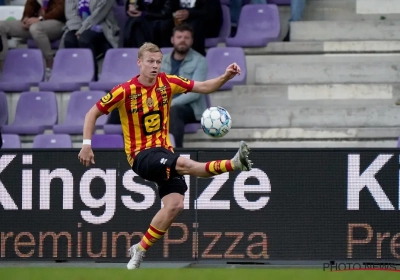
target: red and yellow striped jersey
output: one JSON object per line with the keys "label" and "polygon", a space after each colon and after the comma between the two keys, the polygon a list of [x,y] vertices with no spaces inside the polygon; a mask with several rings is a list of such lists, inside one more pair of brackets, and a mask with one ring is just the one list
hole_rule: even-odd
{"label": "red and yellow striped jersey", "polygon": [[169,119],[170,105],[174,94],[190,92],[194,85],[194,81],[177,76],[160,73],[157,77],[154,85],[149,87],[142,85],[138,80],[139,75],[128,81],[115,87],[96,103],[98,109],[105,114],[109,114],[113,110],[118,108],[124,137],[125,149],[129,163],[132,167],[135,156],[141,151],[149,148],[158,147],[163,147],[173,151],[169,136]]}

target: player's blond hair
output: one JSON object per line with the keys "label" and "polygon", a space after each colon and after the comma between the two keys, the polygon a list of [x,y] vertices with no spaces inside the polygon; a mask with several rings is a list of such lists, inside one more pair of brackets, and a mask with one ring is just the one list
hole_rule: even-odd
{"label": "player's blond hair", "polygon": [[138,58],[142,58],[145,52],[155,53],[160,52],[161,54],[161,52],[160,48],[156,45],[155,44],[146,42],[140,48],[138,52]]}

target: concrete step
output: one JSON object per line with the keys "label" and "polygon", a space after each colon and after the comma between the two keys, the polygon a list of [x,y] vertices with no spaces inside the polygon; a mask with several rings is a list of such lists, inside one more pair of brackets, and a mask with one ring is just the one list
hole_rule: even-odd
{"label": "concrete step", "polygon": [[[235,126],[221,139],[224,141],[236,141],[240,140],[251,141],[312,141],[331,141],[336,140],[357,141],[386,140],[397,140],[400,136],[400,127],[385,128],[381,127],[358,128],[354,127],[348,128],[340,128],[336,127],[328,128],[304,128],[300,127],[284,128],[235,128]],[[185,135],[185,141],[189,142],[198,141],[220,141],[220,139],[215,139],[205,134],[203,131],[199,130],[198,133]]]}
{"label": "concrete step", "polygon": [[[371,20],[375,21],[388,20],[400,20],[400,13],[394,13],[398,10],[398,5],[392,9],[392,12],[388,13],[391,7],[390,4],[385,6],[386,10],[381,8],[383,6],[378,3],[364,3],[370,1],[376,1],[380,2],[381,0],[307,0],[305,9],[302,18],[303,21],[356,21]],[[284,37],[285,37],[288,31],[289,24],[289,20],[291,17],[291,10],[290,6],[279,6],[281,30],[279,38],[281,42]],[[399,1],[397,0],[382,0],[384,1]]]}
{"label": "concrete step", "polygon": [[[255,140],[257,141],[248,141],[249,148],[274,148],[278,149],[283,148],[396,148],[397,142],[396,140],[388,140],[366,141],[279,141],[273,142],[261,141]],[[184,148],[237,148],[239,141],[225,141],[221,139],[214,141],[210,142],[206,141],[194,142],[184,142]]]}
{"label": "concrete step", "polygon": [[352,41],[362,40],[367,41],[378,40],[400,40],[400,20],[391,20],[379,21],[368,20],[364,21],[307,21],[291,22],[291,41],[341,41],[345,40]]}
{"label": "concrete step", "polygon": [[350,107],[336,106],[303,106],[269,106],[237,107],[228,110],[232,118],[234,128],[287,128],[291,127],[312,128],[317,127],[321,128],[345,127],[343,128],[356,127],[398,127],[400,123],[400,107],[392,106],[354,106]]}
{"label": "concrete step", "polygon": [[275,84],[324,84],[337,83],[341,84],[352,83],[372,84],[373,83],[400,83],[400,54],[326,54],[324,55],[281,55],[259,56],[248,56],[249,65],[247,65],[249,72],[248,84],[256,84],[260,85]]}
{"label": "concrete step", "polygon": [[400,84],[396,85],[384,84],[371,84],[367,85],[359,84],[326,84],[324,85],[270,85],[260,86],[254,85],[240,86],[236,86],[230,91],[217,92],[210,95],[211,104],[217,106],[221,106],[230,111],[234,111],[238,108],[261,106],[265,107],[288,106],[296,106],[303,107],[307,106],[314,107],[338,107],[371,106],[381,105],[392,106],[400,97]]}
{"label": "concrete step", "polygon": [[357,0],[356,5],[356,12],[359,14],[400,14],[400,8],[398,0]]}
{"label": "concrete step", "polygon": [[303,20],[316,20],[320,21],[343,20],[378,20],[383,17],[387,19],[400,19],[398,0],[307,0],[303,16]]}
{"label": "concrete step", "polygon": [[400,41],[297,41],[291,42],[272,42],[263,48],[244,48],[246,56],[253,55],[294,54],[314,54],[337,53],[396,53],[400,52]]}

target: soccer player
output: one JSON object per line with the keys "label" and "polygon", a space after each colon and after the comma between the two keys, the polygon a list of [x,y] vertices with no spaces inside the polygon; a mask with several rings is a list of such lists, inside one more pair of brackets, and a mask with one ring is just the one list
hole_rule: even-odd
{"label": "soccer player", "polygon": [[137,63],[140,69],[140,74],[132,79],[115,87],[92,107],[86,115],[83,132],[83,145],[78,157],[81,163],[86,166],[95,163],[94,156],[91,146],[91,139],[97,118],[104,114],[108,114],[117,107],[119,111],[124,138],[125,148],[127,159],[133,171],[143,179],[154,182],[158,188],[158,194],[164,205],[153,218],[147,231],[139,243],[135,244],[129,249],[131,258],[127,265],[128,269],[139,268],[146,251],[158,240],[163,236],[175,219],[183,209],[184,195],[188,188],[183,175],[190,175],[205,178],[236,170],[249,171],[252,167],[252,162],[248,159],[249,149],[244,141],[240,141],[239,150],[232,159],[198,162],[175,155],[168,134],[170,105],[174,94],[192,92],[208,94],[217,90],[225,83],[241,72],[240,67],[235,63],[228,66],[225,73],[219,77],[201,82],[191,80],[177,76],[160,73],[162,54],[159,47],[151,43],[146,43],[139,49]]}

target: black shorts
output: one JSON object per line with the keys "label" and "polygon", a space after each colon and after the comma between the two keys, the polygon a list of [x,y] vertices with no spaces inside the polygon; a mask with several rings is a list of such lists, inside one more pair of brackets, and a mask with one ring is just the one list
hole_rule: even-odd
{"label": "black shorts", "polygon": [[132,169],[134,172],[142,178],[149,181],[155,182],[158,187],[159,196],[162,198],[171,193],[177,193],[184,195],[188,188],[184,176],[179,175],[175,169],[177,160],[179,156],[164,148],[150,148],[140,152],[136,155]]}

